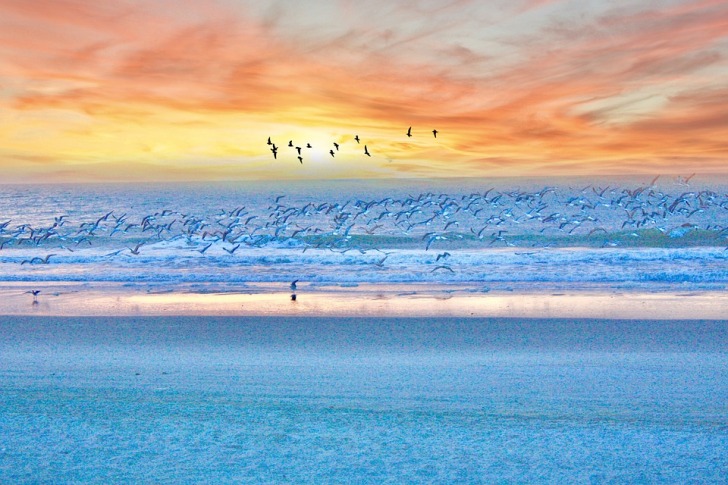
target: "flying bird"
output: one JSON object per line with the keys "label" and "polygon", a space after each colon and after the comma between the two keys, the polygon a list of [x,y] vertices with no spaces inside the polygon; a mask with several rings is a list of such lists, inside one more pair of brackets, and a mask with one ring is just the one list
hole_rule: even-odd
{"label": "flying bird", "polygon": [[299,156],[297,157],[301,165],[302,163],[303,165],[303,160],[301,156]]}
{"label": "flying bird", "polygon": [[338,151],[339,149],[339,144],[335,142],[333,144],[336,150]]}
{"label": "flying bird", "polygon": [[354,138],[357,143],[360,143],[360,139],[357,134]]}
{"label": "flying bird", "polygon": [[37,257],[33,257],[33,258],[29,260],[25,260],[21,262],[21,266],[27,263],[30,264],[38,263],[43,264],[49,264],[49,260],[51,257],[57,255],[55,254],[48,254],[45,258]]}
{"label": "flying bird", "polygon": [[334,157],[335,155],[335,153],[333,149],[332,150],[331,149],[329,153],[332,155],[330,156]]}
{"label": "flying bird", "polygon": [[272,145],[273,144],[270,137],[268,137],[267,143],[268,145]]}
{"label": "flying bird", "polygon": [[274,144],[272,149],[271,147],[272,154],[273,152],[274,159],[277,159],[277,148]]}
{"label": "flying bird", "polygon": [[407,133],[405,134],[409,137],[411,137],[412,136],[411,131],[411,127],[409,127]]}
{"label": "flying bird", "polygon": [[432,130],[432,131],[435,138],[437,137],[437,135],[438,131],[435,129]]}
{"label": "flying bird", "polygon": [[367,147],[365,144],[364,151],[365,155],[366,155],[371,157],[371,155],[368,151]]}

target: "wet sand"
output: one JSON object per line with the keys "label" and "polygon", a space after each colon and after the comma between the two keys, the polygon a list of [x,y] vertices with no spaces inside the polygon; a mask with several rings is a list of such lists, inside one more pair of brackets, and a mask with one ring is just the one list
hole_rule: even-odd
{"label": "wet sand", "polygon": [[[189,315],[230,316],[256,316],[275,315],[288,316],[475,317],[572,318],[649,319],[671,320],[692,319],[724,319],[728,314],[728,291],[687,292],[665,291],[660,292],[624,291],[595,287],[584,289],[576,287],[553,291],[516,290],[512,291],[491,291],[481,285],[408,285],[304,286],[297,289],[295,302],[285,284],[260,284],[221,291],[220,287],[180,286],[174,288],[130,286],[119,284],[79,284],[5,283],[0,286],[0,315],[79,316]],[[41,290],[36,303],[27,291],[31,288]]]}

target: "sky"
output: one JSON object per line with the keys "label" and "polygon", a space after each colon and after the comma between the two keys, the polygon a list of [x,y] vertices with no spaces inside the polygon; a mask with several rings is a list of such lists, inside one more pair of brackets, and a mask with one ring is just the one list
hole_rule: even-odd
{"label": "sky", "polygon": [[[724,0],[627,1],[495,0],[491,1],[341,0],[324,1],[268,0],[0,0],[0,182],[61,182],[428,177],[728,173],[728,3]],[[269,136],[278,149],[275,160],[267,142]],[[300,164],[295,146],[302,147]]]}

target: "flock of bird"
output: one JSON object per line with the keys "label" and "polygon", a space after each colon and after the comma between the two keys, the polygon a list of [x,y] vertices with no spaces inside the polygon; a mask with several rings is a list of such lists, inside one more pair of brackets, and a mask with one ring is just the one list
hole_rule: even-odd
{"label": "flock of bird", "polygon": [[[55,215],[53,222],[42,226],[8,220],[0,223],[0,262],[16,261],[26,267],[51,264],[63,255],[73,253],[82,248],[101,247],[109,250],[105,257],[110,259],[135,257],[143,253],[148,245],[163,241],[178,241],[190,251],[204,256],[214,247],[232,257],[250,247],[298,247],[302,250],[357,251],[378,251],[382,256],[372,263],[384,269],[391,248],[433,250],[434,271],[455,271],[449,261],[452,249],[468,247],[521,247],[542,249],[554,246],[580,245],[609,247],[640,244],[640,240],[652,240],[646,245],[655,245],[655,238],[679,242],[691,233],[705,244],[724,246],[728,237],[728,195],[706,190],[668,193],[658,189],[653,182],[636,188],[600,187],[589,186],[571,191],[550,187],[532,191],[517,190],[501,191],[492,188],[468,194],[453,194],[429,192],[397,198],[387,197],[373,200],[356,198],[340,201],[313,201],[287,204],[285,194],[274,197],[266,209],[263,205],[223,209],[211,214],[201,214],[169,208],[136,217],[110,210],[93,219],[73,223],[67,215]],[[9,258],[8,248],[33,248],[41,253],[21,260]]]}
{"label": "flock of bird", "polygon": [[[0,221],[0,264],[16,263],[28,268],[63,262],[64,256],[91,248],[102,248],[106,260],[137,257],[155,243],[177,241],[178,246],[202,257],[214,252],[217,257],[235,257],[249,249],[267,247],[299,248],[303,253],[309,250],[375,252],[380,254],[371,263],[379,269],[386,269],[389,255],[396,249],[431,251],[430,272],[456,273],[453,251],[462,248],[513,247],[515,254],[528,254],[553,247],[575,246],[612,247],[627,245],[698,244],[724,247],[728,240],[728,194],[707,190],[689,190],[690,177],[677,178],[675,183],[687,190],[669,192],[658,189],[654,182],[634,188],[588,186],[577,190],[545,186],[537,190],[499,190],[492,188],[477,192],[456,194],[428,192],[405,196],[370,199],[354,197],[338,201],[303,201],[287,203],[288,195],[272,196],[267,207],[263,204],[244,205],[201,214],[170,208],[146,214],[129,215],[110,210],[92,219],[74,222],[65,214],[54,216],[52,222],[42,225],[10,220]],[[24,257],[12,256],[15,248],[21,249]],[[40,253],[28,257],[29,248]],[[290,284],[294,296],[297,281]],[[37,289],[32,295],[37,302]]]}
{"label": "flock of bird", "polygon": [[[301,146],[294,144],[293,140],[289,140],[287,147],[295,150],[297,159],[301,165],[304,161],[303,154],[303,150],[313,149],[313,147],[310,142],[306,142],[305,146]],[[268,136],[267,143],[274,159],[277,159],[279,150],[279,146]],[[330,156],[335,158],[340,149],[340,143],[336,142],[332,142],[328,153]],[[366,156],[371,157],[367,144],[364,144],[363,153]],[[361,145],[361,140],[358,135],[354,135],[353,140],[359,145]],[[412,136],[412,127],[410,126],[405,134],[410,139]],[[434,128],[432,131],[434,138],[437,138],[438,130]]]}

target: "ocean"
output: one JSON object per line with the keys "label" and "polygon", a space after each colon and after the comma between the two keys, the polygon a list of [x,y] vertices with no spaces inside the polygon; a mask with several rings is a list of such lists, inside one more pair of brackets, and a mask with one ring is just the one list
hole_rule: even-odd
{"label": "ocean", "polygon": [[218,292],[250,283],[299,281],[309,284],[337,284],[432,282],[440,284],[482,283],[486,289],[587,287],[591,285],[620,290],[724,290],[728,281],[728,186],[722,179],[693,178],[689,185],[667,176],[653,183],[631,179],[470,179],[296,182],[247,182],[203,184],[0,186],[0,280],[8,282],[116,282],[129,285],[173,287],[193,283]]}

